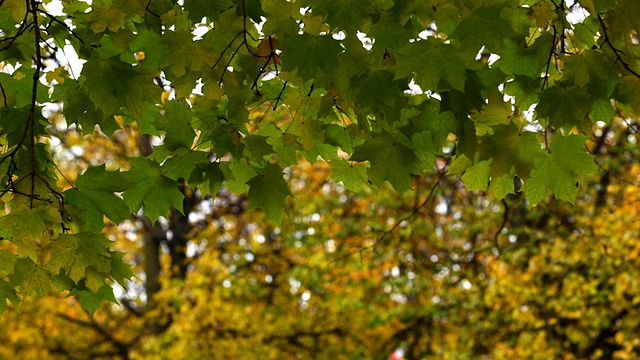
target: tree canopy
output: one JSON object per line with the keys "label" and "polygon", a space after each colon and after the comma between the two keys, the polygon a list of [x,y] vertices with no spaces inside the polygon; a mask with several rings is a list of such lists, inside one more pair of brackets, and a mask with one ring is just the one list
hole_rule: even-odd
{"label": "tree canopy", "polygon": [[[438,275],[470,256],[465,266],[483,265],[465,278],[458,277],[448,300],[439,295],[417,301],[434,313],[411,313],[404,339],[410,348],[438,352],[436,343],[422,344],[417,332],[434,326],[434,316],[454,326],[504,305],[500,296],[521,296],[519,311],[567,323],[555,335],[560,343],[585,356],[619,349],[590,347],[594,338],[610,339],[608,326],[581,323],[581,299],[568,306],[543,304],[535,291],[576,292],[571,286],[543,289],[585,260],[587,268],[569,273],[590,280],[596,263],[620,261],[608,253],[634,248],[620,223],[620,241],[608,245],[600,257],[566,249],[573,240],[596,253],[604,244],[588,242],[585,237],[607,237],[588,217],[608,225],[603,208],[637,195],[621,184],[634,185],[637,119],[640,108],[640,2],[628,0],[406,0],[292,0],[93,0],[0,0],[0,176],[4,206],[0,218],[0,312],[31,297],[60,292],[74,297],[92,315],[104,300],[117,301],[111,286],[145,274],[146,294],[158,294],[153,333],[172,334],[163,326],[182,314],[177,294],[198,298],[197,287],[223,280],[237,254],[220,244],[206,267],[216,275],[200,284],[184,283],[190,270],[185,247],[198,239],[217,237],[242,248],[252,237],[272,239],[259,247],[280,271],[268,271],[247,259],[248,267],[263,277],[265,293],[215,295],[216,304],[259,297],[267,313],[291,291],[280,286],[295,279],[312,293],[345,298],[343,311],[363,312],[362,303],[383,283],[364,281],[368,261],[379,270],[406,275],[420,261],[431,261]],[[127,224],[152,237],[163,238],[172,257],[125,258],[117,225]],[[532,321],[513,325],[533,332],[514,341],[536,344],[534,329],[547,333],[557,325]],[[489,280],[518,281],[517,275],[542,281],[537,287],[508,291]],[[598,315],[609,325],[630,312],[623,306]],[[344,328],[328,326],[318,333],[296,333],[306,339],[342,334]],[[262,334],[263,344],[287,343],[296,345],[285,333]],[[314,312],[313,321],[339,319],[341,314],[333,308]],[[461,302],[469,285],[491,299]],[[275,273],[296,271],[305,257],[310,270],[274,281]],[[244,335],[212,322],[219,336],[239,339]],[[183,281],[174,294],[163,292],[175,278]],[[208,198],[219,212],[197,211]],[[316,213],[324,221],[322,230],[308,225]],[[567,226],[564,233],[538,234],[557,225]],[[386,301],[379,301],[380,316],[392,316]],[[610,276],[635,276],[629,264],[628,271],[611,270]],[[612,284],[593,281],[594,296]],[[613,288],[609,294],[622,301],[634,302]],[[395,289],[413,282],[397,281],[387,285]],[[635,212],[621,204],[614,214]],[[407,289],[388,293],[418,297]],[[438,259],[444,256],[454,263],[442,267]],[[402,266],[385,262],[399,255]],[[363,351],[356,338],[350,350]],[[406,245],[386,246],[405,237]],[[168,280],[160,275],[169,261]],[[449,342],[466,341],[463,332]],[[368,256],[358,271],[357,257]],[[199,213],[203,226],[193,230]],[[144,245],[129,246],[134,254]],[[471,254],[486,253],[481,261]]]}

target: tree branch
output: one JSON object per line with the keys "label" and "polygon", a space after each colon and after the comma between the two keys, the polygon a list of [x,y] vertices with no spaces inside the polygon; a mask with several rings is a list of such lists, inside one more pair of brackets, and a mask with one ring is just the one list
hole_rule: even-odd
{"label": "tree branch", "polygon": [[619,62],[625,69],[636,77],[640,79],[640,73],[633,70],[627,62],[622,59],[621,54],[624,54],[624,52],[614,46],[610,39],[608,35],[607,28],[601,15],[602,14],[596,14],[599,21],[604,41],[607,45],[612,51],[616,57],[617,62]]}

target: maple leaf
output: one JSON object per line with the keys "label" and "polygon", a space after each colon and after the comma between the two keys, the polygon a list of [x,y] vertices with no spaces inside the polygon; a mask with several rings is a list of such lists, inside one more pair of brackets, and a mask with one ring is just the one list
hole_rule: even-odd
{"label": "maple leaf", "polygon": [[13,273],[16,259],[17,259],[16,255],[9,251],[2,249],[4,250],[0,250],[0,271],[3,275],[7,275],[8,274]]}
{"label": "maple leaf", "polygon": [[105,284],[99,288],[97,292],[94,292],[84,289],[75,288],[69,292],[69,296],[77,296],[81,305],[83,309],[87,310],[91,316],[92,316],[99,307],[102,300],[107,300],[113,303],[118,303],[114,295],[111,287]]}
{"label": "maple leaf", "polygon": [[38,261],[38,253],[41,245],[46,245],[53,232],[46,231],[52,227],[52,225],[60,222],[59,214],[56,214],[56,210],[51,207],[39,207],[31,209],[26,205],[20,205],[15,208],[8,214],[0,218],[0,236],[9,239],[12,243],[16,245],[18,255],[22,256],[26,256],[34,261]]}
{"label": "maple leaf", "polygon": [[362,189],[364,184],[367,182],[367,174],[366,172],[367,168],[365,165],[343,160],[334,160],[330,162],[332,178],[336,181],[341,181],[344,185],[346,189],[356,192]]}
{"label": "maple leaf", "polygon": [[364,143],[355,148],[350,160],[359,161],[370,161],[370,167],[367,172],[370,180],[378,187],[387,179],[391,184],[399,193],[403,193],[411,188],[411,174],[420,174],[421,170],[420,161],[413,151],[411,141],[401,134],[398,134],[395,138],[387,132],[373,135]]}
{"label": "maple leaf", "polygon": [[303,0],[300,5],[303,6],[313,6],[316,10],[313,12],[322,15],[325,19],[325,21],[335,28],[345,28],[349,29],[357,26],[359,21],[363,21],[362,13],[366,14],[372,6],[372,2],[365,0],[345,0],[338,2],[319,2]]}
{"label": "maple leaf", "polygon": [[168,151],[175,150],[181,148],[191,148],[196,134],[191,125],[193,119],[193,115],[188,104],[184,101],[167,101],[164,105],[164,114],[162,115],[156,111],[156,116],[154,120],[154,124],[157,129],[164,131],[165,136],[164,140],[164,144]]}
{"label": "maple leaf", "polygon": [[8,300],[17,308],[20,302],[20,299],[17,294],[13,286],[10,285],[10,283],[4,280],[0,279],[0,314],[7,310],[8,306],[6,300]]}
{"label": "maple leaf", "polygon": [[502,16],[506,9],[496,6],[489,7],[481,7],[477,9],[460,23],[451,34],[450,38],[455,39],[459,39],[463,46],[467,47],[468,51],[476,53],[482,46],[486,46],[491,52],[500,53],[504,46],[502,40],[505,34],[509,34],[514,32],[512,25],[506,20]]}
{"label": "maple leaf", "polygon": [[466,186],[469,191],[484,191],[486,190],[491,173],[490,165],[491,161],[484,160],[486,161],[481,161],[467,168],[462,178]]}
{"label": "maple leaf", "polygon": [[92,24],[91,28],[95,33],[102,32],[107,28],[112,32],[116,32],[120,29],[127,14],[116,7],[101,5],[96,5],[86,18],[87,22]]}
{"label": "maple leaf", "polygon": [[50,292],[52,287],[52,273],[42,266],[38,265],[28,258],[21,258],[16,261],[15,268],[15,279],[18,279],[21,287],[21,294],[25,296],[31,296],[35,295],[42,296]]}
{"label": "maple leaf", "polygon": [[602,53],[598,51],[587,51],[587,52],[575,55],[568,58],[565,60],[564,77],[569,79],[573,79],[576,85],[581,88],[588,84],[592,77],[601,78],[606,77],[608,65],[606,59]]}
{"label": "maple leaf", "polygon": [[184,196],[178,188],[178,183],[174,180],[164,175],[162,169],[157,163],[147,159],[138,157],[129,159],[132,167],[128,172],[124,173],[125,178],[135,184],[125,191],[122,195],[125,203],[131,212],[138,212],[142,206],[145,214],[153,223],[161,216],[166,216],[169,210],[169,206],[172,206],[179,211],[182,211],[182,203]]}
{"label": "maple leaf", "polygon": [[445,43],[444,41],[432,38],[427,39],[410,43],[398,50],[397,61],[397,69],[395,79],[404,78],[414,78],[416,83],[424,90],[430,90],[437,91],[441,90],[440,81],[442,79],[446,80],[453,88],[463,91],[466,77],[466,62],[455,45]]}
{"label": "maple leaf", "polygon": [[585,153],[584,148],[586,137],[579,135],[570,135],[564,136],[557,134],[552,138],[548,155],[540,156],[535,159],[535,168],[531,173],[531,178],[525,184],[523,188],[531,205],[535,205],[546,198],[550,190],[555,197],[573,203],[578,193],[578,187],[580,176],[592,173],[597,169],[593,156]]}
{"label": "maple leaf", "polygon": [[500,59],[494,64],[507,74],[524,75],[534,78],[538,76],[541,71],[543,64],[539,63],[536,49],[526,48],[523,43],[518,44],[510,39],[504,39],[505,51],[500,55]]}
{"label": "maple leaf", "polygon": [[111,265],[110,256],[108,249],[111,241],[103,235],[95,234],[91,232],[83,232],[76,234],[61,234],[51,242],[47,249],[52,254],[49,262],[44,266],[55,275],[60,271],[76,283],[87,276],[87,268],[92,267],[102,274],[109,275]]}
{"label": "maple leaf", "polygon": [[565,88],[556,86],[548,88],[541,93],[539,103],[535,110],[539,118],[547,119],[552,126],[569,128],[581,124],[590,110],[590,103],[588,100],[589,96],[585,89],[574,86]]}
{"label": "maple leaf", "polygon": [[517,125],[512,123],[508,125],[501,125],[493,128],[494,134],[481,137],[477,155],[480,161],[490,161],[491,175],[491,188],[495,193],[498,198],[503,198],[506,194],[514,192],[514,188],[513,179],[516,175],[520,178],[526,181],[535,165],[535,159],[545,154],[534,133],[525,131],[521,132]]}
{"label": "maple leaf", "polygon": [[281,42],[283,49],[281,59],[284,70],[291,70],[296,69],[300,75],[307,79],[318,78],[325,74],[329,73],[338,66],[338,55],[342,50],[339,42],[335,40],[329,35],[314,36],[305,33],[291,39],[289,43]]}
{"label": "maple leaf", "polygon": [[247,182],[249,186],[248,198],[250,208],[263,207],[266,217],[279,225],[282,218],[283,211],[287,208],[286,198],[291,195],[288,185],[282,176],[282,171],[280,167],[274,164],[268,164],[262,171],[262,172]]}
{"label": "maple leaf", "polygon": [[5,2],[3,2],[3,10],[8,12],[11,16],[15,24],[16,23],[20,23],[23,18],[25,13],[27,9],[27,5],[24,1],[16,0],[8,0]]}
{"label": "maple leaf", "polygon": [[130,48],[133,52],[144,52],[144,60],[141,62],[143,66],[158,70],[164,62],[167,51],[167,46],[159,34],[146,28],[141,28],[133,41],[129,44]]}
{"label": "maple leaf", "polygon": [[632,110],[634,114],[640,113],[640,79],[632,76],[627,76],[626,81],[618,85],[617,89],[617,99],[618,99]]}
{"label": "maple leaf", "polygon": [[117,196],[116,193],[126,190],[131,184],[122,173],[115,171],[106,171],[104,166],[88,168],[85,173],[79,176],[76,181],[76,187],[63,192],[67,203],[74,206],[83,212],[83,230],[99,230],[103,228],[104,224],[103,216],[105,216],[115,223],[118,223],[129,218],[131,213],[121,197]]}
{"label": "maple leaf", "polygon": [[110,276],[120,284],[121,286],[126,287],[126,281],[136,277],[133,271],[131,264],[126,263],[123,259],[125,253],[120,252],[110,251],[111,258],[110,267]]}
{"label": "maple leaf", "polygon": [[419,133],[414,134],[411,139],[414,148],[415,148],[414,152],[421,161],[422,163],[422,167],[429,169],[433,167],[438,149],[434,141],[434,137],[431,132],[432,131],[427,130]]}
{"label": "maple leaf", "polygon": [[493,133],[492,127],[496,125],[502,125],[510,123],[513,112],[511,103],[502,101],[502,95],[498,93],[492,93],[489,97],[487,105],[483,106],[481,111],[472,110],[470,116],[470,117],[474,122],[476,130],[476,134],[480,136]]}

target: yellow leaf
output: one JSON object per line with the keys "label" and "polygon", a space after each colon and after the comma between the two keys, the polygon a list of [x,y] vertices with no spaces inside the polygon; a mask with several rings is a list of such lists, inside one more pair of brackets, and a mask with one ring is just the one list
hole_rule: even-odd
{"label": "yellow leaf", "polygon": [[19,23],[24,19],[27,11],[26,6],[26,2],[23,0],[7,0],[2,2],[3,10],[8,10],[11,14],[14,22]]}
{"label": "yellow leaf", "polygon": [[63,66],[60,66],[53,70],[55,71],[47,72],[46,74],[46,78],[47,82],[57,81],[59,84],[64,83],[65,78],[68,76],[68,72],[66,70]]}
{"label": "yellow leaf", "polygon": [[555,19],[556,15],[552,6],[550,2],[544,1],[540,1],[532,6],[533,16],[539,28],[545,28],[551,21]]}

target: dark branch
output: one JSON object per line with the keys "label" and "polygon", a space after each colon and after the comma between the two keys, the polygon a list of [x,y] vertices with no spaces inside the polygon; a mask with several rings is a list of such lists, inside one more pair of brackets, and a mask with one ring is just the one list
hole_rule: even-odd
{"label": "dark branch", "polygon": [[632,69],[630,65],[621,57],[621,54],[624,54],[623,51],[615,47],[611,41],[608,35],[607,28],[601,15],[602,14],[596,14],[599,21],[601,28],[604,42],[612,51],[616,57],[617,62],[619,62],[625,69],[636,77],[640,79],[640,73],[639,73]]}
{"label": "dark branch", "polygon": [[154,12],[150,10],[150,7],[152,0],[149,0],[145,8],[145,10],[155,17],[160,18],[161,16]]}
{"label": "dark branch", "polygon": [[21,20],[20,26],[14,36],[5,38],[5,39],[0,40],[0,42],[3,41],[9,41],[9,42],[6,46],[1,49],[0,50],[1,51],[3,51],[9,49],[17,39],[19,37],[26,31],[30,28],[33,23],[34,22],[31,22],[27,23],[29,12],[27,11],[22,21]]}
{"label": "dark branch", "polygon": [[6,108],[8,106],[6,93],[4,87],[3,88],[1,81],[0,83],[0,89],[2,93],[4,107]]}
{"label": "dark branch", "polygon": [[279,102],[282,98],[283,93],[285,90],[288,83],[286,80],[283,84],[282,88],[277,97],[273,106],[273,111],[275,111],[277,107]]}
{"label": "dark branch", "polygon": [[85,44],[84,40],[64,22],[60,20],[46,11],[42,9],[36,8],[36,11],[45,15],[50,19],[50,24],[54,22],[64,27],[69,33],[83,44]]}

